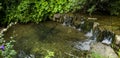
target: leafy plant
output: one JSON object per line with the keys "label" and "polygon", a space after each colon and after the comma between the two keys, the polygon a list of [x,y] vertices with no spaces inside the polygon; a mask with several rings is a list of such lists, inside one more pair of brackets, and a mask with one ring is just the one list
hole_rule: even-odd
{"label": "leafy plant", "polygon": [[[110,10],[111,15],[119,15],[120,13],[120,0],[116,0],[112,3],[111,3],[109,8]],[[111,0],[111,2],[112,2],[112,1]]]}
{"label": "leafy plant", "polygon": [[119,15],[120,11],[120,0],[90,0],[88,1],[87,1],[84,8],[86,8],[87,12],[89,12],[91,14],[93,12],[97,12],[95,11],[100,12],[113,15]]}
{"label": "leafy plant", "polygon": [[120,48],[118,52],[117,51],[119,58],[120,56]]}
{"label": "leafy plant", "polygon": [[91,56],[93,58],[104,58],[102,56],[96,53],[92,53]]}
{"label": "leafy plant", "polygon": [[50,58],[54,56],[54,52],[47,50],[48,55],[45,56],[45,58]]}
{"label": "leafy plant", "polygon": [[0,11],[2,8],[2,3],[0,3]]}
{"label": "leafy plant", "polygon": [[15,40],[11,40],[8,42],[6,42],[2,36],[1,34],[0,37],[1,35],[0,40],[0,45],[1,43],[0,50],[1,48],[0,53],[3,58],[13,58],[14,55],[16,55],[16,52],[13,48],[14,45],[12,44],[16,41]]}
{"label": "leafy plant", "polygon": [[34,22],[38,23],[42,21],[47,20],[48,16],[49,18],[51,17],[56,13],[63,13],[74,12],[78,10],[84,11],[89,13],[90,15],[94,12],[99,11],[97,12],[110,13],[112,15],[119,15],[120,11],[120,0],[18,0],[20,1],[16,0],[0,0],[0,9],[1,7],[1,3],[2,5],[2,9],[1,13],[5,15],[1,15],[0,20],[1,18],[0,22],[5,23],[9,23],[15,21],[25,23],[30,22]]}
{"label": "leafy plant", "polygon": [[91,16],[92,13],[95,9],[96,5],[93,5],[92,7],[87,10],[87,13],[88,11]]}
{"label": "leafy plant", "polygon": [[17,21],[25,23],[30,22],[34,22],[38,23],[44,20],[45,20],[45,18],[53,16],[55,13],[66,13],[70,11],[74,11],[78,9],[81,9],[81,6],[80,5],[84,4],[79,2],[84,0],[46,0],[48,1],[44,0],[33,0],[35,1],[29,0],[21,0],[18,5],[19,6],[13,6],[15,7],[10,9],[12,10],[8,10],[5,12],[9,15],[7,15],[5,20],[7,20],[5,22]]}

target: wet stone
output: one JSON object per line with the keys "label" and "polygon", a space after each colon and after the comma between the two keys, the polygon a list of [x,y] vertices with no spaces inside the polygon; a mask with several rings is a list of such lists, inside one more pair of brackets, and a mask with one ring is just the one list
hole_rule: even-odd
{"label": "wet stone", "polygon": [[91,52],[97,53],[98,54],[104,57],[105,58],[118,58],[117,54],[115,53],[113,49],[109,46],[105,45],[101,43],[97,43],[93,45],[92,46]]}

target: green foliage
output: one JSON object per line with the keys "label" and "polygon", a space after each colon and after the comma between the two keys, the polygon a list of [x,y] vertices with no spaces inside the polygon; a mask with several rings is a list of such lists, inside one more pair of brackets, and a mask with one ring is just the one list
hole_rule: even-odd
{"label": "green foliage", "polygon": [[46,0],[48,1],[44,0],[33,0],[35,1],[29,0],[22,0],[20,1],[18,6],[14,6],[11,10],[8,11],[8,9],[6,13],[8,14],[6,18],[6,22],[17,21],[26,23],[29,22],[34,22],[38,23],[42,21],[43,19],[44,21],[46,17],[50,17],[54,15],[52,14],[59,13],[66,13],[70,11],[74,11],[81,8],[80,4],[82,5],[83,3],[79,3],[79,0]]}
{"label": "green foliage", "polygon": [[92,13],[95,9],[96,5],[93,5],[92,7],[87,10],[87,13],[88,11],[91,16]]}
{"label": "green foliage", "polygon": [[91,56],[93,58],[105,58],[100,55],[96,53],[92,53]]}
{"label": "green foliage", "polygon": [[50,58],[54,56],[54,52],[47,50],[48,55],[45,56],[45,58]]}
{"label": "green foliage", "polygon": [[2,9],[2,5],[1,7],[2,3],[0,3],[0,10]]}
{"label": "green foliage", "polygon": [[51,51],[47,49],[40,49],[41,58],[51,58],[55,57],[55,52]]}
{"label": "green foliage", "polygon": [[120,13],[120,0],[90,0],[86,2],[85,7],[87,9],[87,13],[88,11],[91,15],[91,13],[96,11],[109,14],[114,15],[119,15]]}
{"label": "green foliage", "polygon": [[120,58],[120,48],[119,51],[117,53]]}
{"label": "green foliage", "polygon": [[113,3],[111,3],[109,8],[110,10],[111,15],[119,15],[120,13],[120,0],[118,0],[114,1]]}
{"label": "green foliage", "polygon": [[6,42],[2,36],[1,34],[0,36],[0,45],[4,45],[5,46],[4,51],[2,50],[0,50],[0,55],[4,58],[14,58],[12,57],[16,55],[16,52],[13,48],[14,45],[12,44],[16,41],[12,40],[8,41],[10,42]]}
{"label": "green foliage", "polygon": [[56,13],[60,13],[75,12],[77,10],[81,10],[87,12],[91,15],[93,12],[98,11],[105,13],[107,13],[107,12],[113,15],[119,15],[120,11],[120,0],[18,0],[20,1],[16,0],[0,0],[0,11],[2,6],[2,10],[1,12],[5,14],[3,15],[1,15],[0,19],[1,19],[0,21],[5,23],[9,23],[15,21],[26,23],[29,22],[34,22],[38,23],[45,20],[49,17],[53,16]]}
{"label": "green foliage", "polygon": [[15,9],[15,6],[16,8],[18,4],[19,6],[19,1],[21,0],[17,1],[19,0],[11,0],[13,1],[9,0],[0,0],[0,2],[2,5],[1,4],[2,8],[0,11],[0,25],[2,25],[2,26],[8,22],[9,20],[7,16],[9,16],[7,15],[14,11],[17,11],[13,9]]}

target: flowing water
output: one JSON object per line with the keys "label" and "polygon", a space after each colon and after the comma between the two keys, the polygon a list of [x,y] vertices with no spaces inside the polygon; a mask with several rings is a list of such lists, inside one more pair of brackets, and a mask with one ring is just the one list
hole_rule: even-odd
{"label": "flowing water", "polygon": [[[81,58],[84,57],[84,55],[86,55],[86,53],[83,52],[83,51],[79,51],[79,50],[75,49],[78,48],[78,49],[81,48],[81,49],[88,49],[89,51],[90,47],[86,45],[86,46],[85,46],[85,44],[88,44],[89,45],[90,44],[90,41],[86,41],[86,42],[84,42],[84,44],[82,44],[81,42],[78,41],[83,41],[88,39],[88,37],[86,37],[86,35],[88,36],[90,36],[91,34],[90,32],[88,32],[89,34],[85,34],[79,31],[78,30],[70,27],[66,27],[66,26],[64,26],[61,24],[60,23],[56,23],[56,22],[48,21],[48,22],[42,22],[40,24],[33,24],[33,23],[29,23],[29,24],[17,24],[17,25],[12,26],[10,29],[8,29],[8,31],[5,33],[5,37],[6,39],[9,39],[11,36],[14,37],[15,40],[16,40],[15,47],[14,47],[18,54],[15,56],[15,58],[24,58],[24,57],[31,57],[31,58],[44,58],[44,57],[53,57],[53,58],[79,58],[80,56]],[[100,27],[102,27],[103,29],[111,30],[111,31],[115,32],[115,34],[117,34],[120,35],[120,17],[115,17],[115,16],[101,16],[99,15],[99,16],[95,15],[91,17],[95,17],[99,19],[95,21],[100,23]],[[77,46],[77,44],[79,43],[80,45],[84,45],[84,46],[82,46],[83,48],[81,48],[81,46]],[[73,46],[74,44],[76,44],[76,46]],[[78,43],[76,44],[77,41]],[[85,48],[84,47],[85,46]],[[77,47],[75,48],[75,47]],[[88,47],[86,48],[86,47]],[[88,52],[86,51],[86,52]],[[82,15],[83,16],[83,15]],[[85,16],[86,16],[86,15]],[[88,17],[88,16],[87,16]],[[75,42],[75,43],[74,42]],[[74,44],[73,44],[74,43]],[[82,52],[83,52],[83,53]]]}

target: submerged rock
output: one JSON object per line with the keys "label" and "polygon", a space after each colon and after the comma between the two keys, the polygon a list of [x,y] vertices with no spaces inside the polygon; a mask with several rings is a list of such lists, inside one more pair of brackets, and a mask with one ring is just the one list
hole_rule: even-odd
{"label": "submerged rock", "polygon": [[93,45],[92,46],[91,52],[93,52],[99,54],[99,55],[104,57],[105,58],[118,58],[117,54],[115,53],[113,49],[109,46],[105,45],[101,43],[97,43]]}

